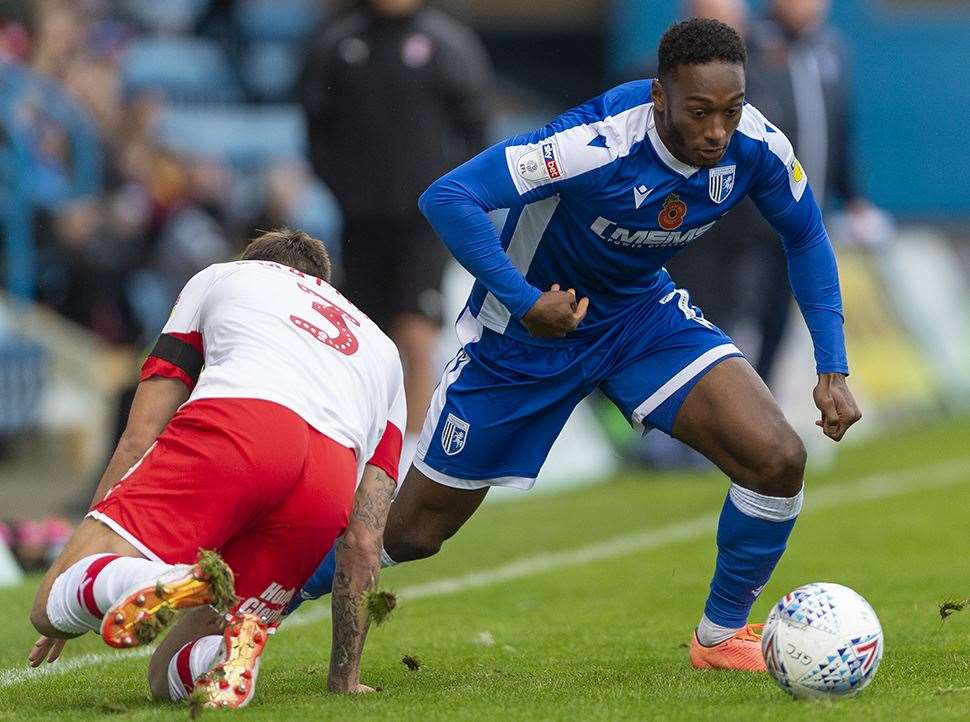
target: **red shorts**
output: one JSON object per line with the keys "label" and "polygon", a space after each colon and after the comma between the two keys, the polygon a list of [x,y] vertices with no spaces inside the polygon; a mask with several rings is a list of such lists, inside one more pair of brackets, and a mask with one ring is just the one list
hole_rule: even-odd
{"label": "red shorts", "polygon": [[274,624],[289,600],[314,571],[347,524],[355,492],[357,466],[354,452],[314,430],[299,415],[277,404],[259,399],[217,399],[197,400],[181,408],[146,454],[90,513],[140,550],[146,557],[168,563],[193,563],[200,548],[218,550],[234,572],[241,610],[267,616]]}

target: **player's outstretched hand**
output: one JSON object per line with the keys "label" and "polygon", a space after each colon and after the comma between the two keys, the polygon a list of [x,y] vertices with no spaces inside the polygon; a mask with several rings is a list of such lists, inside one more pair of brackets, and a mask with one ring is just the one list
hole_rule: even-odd
{"label": "player's outstretched hand", "polygon": [[543,292],[537,301],[522,319],[522,323],[533,337],[547,338],[552,337],[563,337],[577,328],[587,313],[589,302],[588,297],[577,301],[575,290],[561,291],[559,284],[553,284],[549,291]]}
{"label": "player's outstretched hand", "polygon": [[45,658],[50,664],[57,660],[68,640],[64,639],[50,638],[45,636],[41,636],[32,647],[28,656],[28,662],[31,667],[37,667],[43,663]]}
{"label": "player's outstretched hand", "polygon": [[836,441],[840,441],[850,426],[862,418],[862,414],[855,400],[846,383],[844,375],[837,373],[819,374],[819,379],[813,393],[815,404],[821,412],[821,419],[815,422],[822,429],[825,435]]}

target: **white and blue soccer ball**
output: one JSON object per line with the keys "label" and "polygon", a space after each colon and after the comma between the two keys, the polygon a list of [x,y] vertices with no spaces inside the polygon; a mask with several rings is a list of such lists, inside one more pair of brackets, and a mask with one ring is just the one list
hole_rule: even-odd
{"label": "white and blue soccer ball", "polygon": [[830,698],[847,697],[857,694],[871,682],[876,673],[883,655],[884,639],[880,623],[873,609],[865,599],[850,588],[835,583],[813,583],[802,586],[787,594],[773,607],[765,625],[762,641],[762,648],[768,671],[782,688],[796,698]]}

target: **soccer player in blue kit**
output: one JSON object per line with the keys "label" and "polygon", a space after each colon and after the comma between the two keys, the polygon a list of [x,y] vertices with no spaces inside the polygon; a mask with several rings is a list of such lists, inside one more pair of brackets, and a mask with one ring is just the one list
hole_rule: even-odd
{"label": "soccer player in blue kit", "polygon": [[[835,257],[805,173],[785,136],[745,100],[745,46],[735,30],[715,20],[693,19],[671,26],[659,44],[659,79],[627,83],[561,115],[544,128],[501,142],[436,181],[421,197],[420,207],[459,262],[477,278],[457,328],[463,348],[447,367],[431,403],[413,466],[393,504],[384,533],[383,562],[387,565],[431,556],[477,509],[491,485],[530,489],[551,446],[577,402],[599,388],[640,432],[657,428],[703,453],[731,479],[717,530],[718,553],[710,593],[690,646],[690,662],[697,667],[764,671],[758,626],[747,623],[750,609],[781,556],[802,504],[806,450],[764,384],[729,338],[691,305],[687,291],[677,288],[662,265],[688,243],[696,241],[726,212],[748,194],[782,237],[792,288],[813,339],[818,378],[814,394],[823,433],[837,442],[862,415],[848,388],[840,291]],[[303,599],[331,590],[332,553],[304,589]],[[486,214],[501,207],[511,209],[500,235]]]}

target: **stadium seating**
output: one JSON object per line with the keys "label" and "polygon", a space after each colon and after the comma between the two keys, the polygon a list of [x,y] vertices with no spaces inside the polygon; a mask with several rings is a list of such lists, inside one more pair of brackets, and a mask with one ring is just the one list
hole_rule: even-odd
{"label": "stadium seating", "polygon": [[166,109],[160,120],[158,130],[160,141],[172,150],[189,155],[218,156],[238,167],[254,166],[267,159],[300,158],[305,156],[306,134],[303,116],[299,108],[291,105],[234,106],[179,105]]}
{"label": "stadium seating", "polygon": [[224,103],[241,100],[243,96],[242,88],[221,46],[213,41],[196,38],[164,37],[146,37],[133,41],[124,58],[122,71],[124,87],[127,92],[134,93],[144,90],[158,90],[172,101]]}
{"label": "stadium seating", "polygon": [[311,0],[243,0],[236,4],[233,13],[233,23],[237,36],[246,46],[240,58],[240,72],[251,94],[265,100],[276,101],[290,97],[300,72],[304,45],[322,18],[319,6]]}
{"label": "stadium seating", "polygon": [[40,405],[47,375],[45,367],[45,352],[41,345],[33,341],[14,335],[0,335],[0,398],[4,399],[0,407],[0,438],[34,427],[38,423],[40,412]]}
{"label": "stadium seating", "polygon": [[263,41],[298,41],[307,37],[323,17],[318,4],[311,0],[239,0],[234,9],[234,23],[243,39]]}

